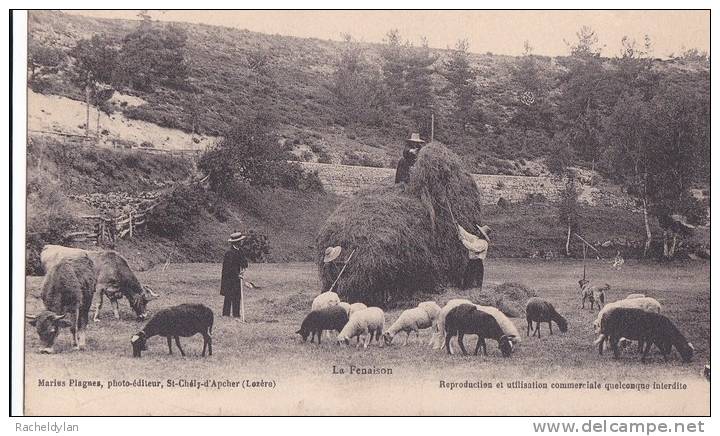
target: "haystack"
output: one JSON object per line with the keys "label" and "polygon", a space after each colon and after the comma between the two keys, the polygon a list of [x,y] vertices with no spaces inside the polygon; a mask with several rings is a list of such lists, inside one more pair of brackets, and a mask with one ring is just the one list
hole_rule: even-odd
{"label": "haystack", "polygon": [[525,318],[525,307],[528,299],[537,295],[535,291],[521,284],[515,283],[503,283],[494,288],[487,287],[477,294],[475,298],[478,304],[492,306],[497,308],[508,317],[515,318]]}
{"label": "haystack", "polygon": [[480,224],[480,195],[472,177],[465,169],[459,157],[441,145],[429,145],[422,149],[411,172],[409,183],[405,191],[398,186],[360,193],[342,203],[328,219],[318,235],[318,264],[324,284],[332,283],[333,277],[322,277],[322,257],[326,247],[340,245],[346,254],[358,249],[334,289],[347,302],[362,302],[383,307],[390,303],[400,302],[419,292],[432,292],[441,284],[458,284],[467,261],[466,251],[458,239],[453,218],[467,229],[474,229],[474,223]]}

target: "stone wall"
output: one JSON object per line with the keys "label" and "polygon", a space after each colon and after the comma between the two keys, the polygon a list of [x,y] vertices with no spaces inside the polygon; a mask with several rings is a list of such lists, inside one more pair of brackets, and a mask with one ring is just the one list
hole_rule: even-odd
{"label": "stone wall", "polygon": [[[547,177],[512,176],[475,174],[473,176],[487,204],[495,204],[501,196],[512,202],[522,201],[532,194],[541,194],[551,201],[557,200],[562,186],[562,181]],[[327,191],[343,196],[350,196],[362,189],[375,186],[390,185],[394,183],[395,170],[388,168],[379,168],[304,162],[300,163],[308,170],[317,171],[320,178]]]}

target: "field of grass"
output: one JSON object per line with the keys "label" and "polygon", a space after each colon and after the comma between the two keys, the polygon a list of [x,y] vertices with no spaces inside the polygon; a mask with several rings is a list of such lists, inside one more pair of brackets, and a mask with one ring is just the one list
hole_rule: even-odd
{"label": "field of grass", "polygon": [[[138,275],[141,280],[163,295],[149,306],[151,310],[184,302],[204,303],[216,311],[212,357],[200,358],[201,336],[181,340],[187,356],[168,355],[164,338],[152,338],[142,358],[133,359],[129,339],[142,325],[133,319],[126,302],[121,302],[121,321],[116,321],[107,307],[99,323],[90,323],[86,352],[72,351],[68,332],[59,337],[59,355],[42,355],[37,352],[39,344],[34,328],[25,331],[26,414],[32,414],[274,414],[555,414],[651,414],[709,415],[709,384],[700,375],[710,356],[710,264],[703,262],[663,264],[628,262],[621,271],[614,271],[604,261],[588,264],[588,277],[613,286],[607,300],[613,301],[633,292],[645,292],[662,302],[665,314],[674,320],[698,350],[691,364],[683,364],[675,354],[667,364],[658,353],[643,365],[632,346],[618,361],[607,354],[598,357],[591,323],[596,313],[580,309],[576,282],[582,275],[582,263],[574,260],[552,261],[521,259],[489,259],[486,266],[486,286],[494,287],[503,282],[521,282],[552,302],[569,321],[569,332],[548,336],[545,326],[542,339],[524,337],[510,359],[502,358],[494,341],[488,342],[489,357],[449,355],[426,346],[430,334],[427,330],[407,346],[371,347],[366,350],[339,346],[329,341],[317,344],[303,343],[295,333],[319,288],[315,267],[308,263],[258,264],[250,267],[247,277],[262,288],[246,291],[247,323],[220,317],[219,264],[171,264],[164,270],[159,266]],[[267,381],[274,387],[223,388],[170,387],[169,380]],[[43,307],[39,297],[42,277],[27,277],[27,313],[36,313]],[[137,380],[160,382],[163,388],[129,387],[108,389],[110,380]],[[446,389],[440,383],[466,381],[491,383],[490,389]],[[598,382],[601,388],[561,389],[551,387],[555,382]],[[350,366],[391,369],[393,374],[375,375],[349,374]],[[606,383],[650,383],[651,390],[607,389]],[[548,382],[548,388],[510,388],[511,381]],[[450,288],[435,298],[440,304],[459,295],[473,296]],[[652,383],[686,383],[686,389],[652,390]],[[71,379],[100,381],[102,387],[69,386]],[[38,387],[39,379],[65,381],[66,387]],[[399,308],[386,312],[387,326],[399,316]],[[525,320],[513,320],[524,335]],[[474,347],[474,338],[466,338],[467,348]]]}

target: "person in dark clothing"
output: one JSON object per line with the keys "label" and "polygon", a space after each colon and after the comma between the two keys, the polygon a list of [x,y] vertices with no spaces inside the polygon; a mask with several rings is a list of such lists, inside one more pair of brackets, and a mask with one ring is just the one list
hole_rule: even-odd
{"label": "person in dark clothing", "polygon": [[411,167],[415,164],[417,154],[425,141],[421,140],[418,133],[413,133],[410,139],[406,140],[406,145],[401,158],[398,162],[398,165],[396,171],[395,183],[408,183],[409,181]]}
{"label": "person in dark clothing", "polygon": [[241,245],[246,236],[239,232],[232,234],[228,240],[232,247],[224,255],[221,277],[221,288],[220,293],[224,298],[223,310],[222,315],[227,316],[240,317],[241,293],[241,285],[242,275],[248,266],[248,261],[242,252]]}

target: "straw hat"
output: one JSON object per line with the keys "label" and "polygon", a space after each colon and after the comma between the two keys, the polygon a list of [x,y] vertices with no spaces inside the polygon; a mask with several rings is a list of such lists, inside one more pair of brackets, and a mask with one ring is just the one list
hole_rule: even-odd
{"label": "straw hat", "polygon": [[421,144],[422,144],[426,143],[420,137],[419,133],[412,133],[410,138],[405,141],[407,142]]}
{"label": "straw hat", "polygon": [[229,239],[228,240],[229,243],[237,243],[243,241],[247,236],[243,234],[241,233],[243,232],[235,232],[231,234]]}
{"label": "straw hat", "polygon": [[480,226],[476,224],[476,227],[480,232],[483,236],[485,240],[489,242],[490,241],[489,236],[489,234],[493,231],[490,227],[486,225]]}
{"label": "straw hat", "polygon": [[324,260],[323,258],[324,263],[327,263],[332,261],[336,259],[340,254],[342,249],[341,246],[336,246],[334,247],[330,247],[326,248],[325,253]]}

